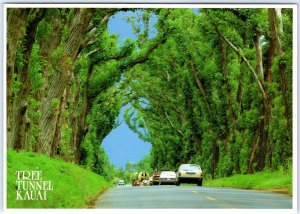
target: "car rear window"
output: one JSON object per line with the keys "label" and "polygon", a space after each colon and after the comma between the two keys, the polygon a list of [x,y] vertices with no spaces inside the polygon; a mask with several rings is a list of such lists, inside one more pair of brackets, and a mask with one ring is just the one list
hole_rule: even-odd
{"label": "car rear window", "polygon": [[177,174],[173,171],[163,171],[161,174],[161,176],[166,175],[175,175]]}
{"label": "car rear window", "polygon": [[201,169],[199,166],[195,165],[182,165],[179,170],[184,171],[200,171]]}

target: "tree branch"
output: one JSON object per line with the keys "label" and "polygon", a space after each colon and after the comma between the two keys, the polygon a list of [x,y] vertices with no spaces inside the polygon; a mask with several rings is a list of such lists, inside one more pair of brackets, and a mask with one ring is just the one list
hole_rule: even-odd
{"label": "tree branch", "polygon": [[[211,22],[215,29],[217,33],[221,38],[222,39],[227,43],[234,52],[240,56],[249,68],[256,81],[258,85],[260,90],[261,90],[264,100],[267,100],[267,96],[266,91],[265,91],[262,83],[258,77],[256,73],[254,68],[252,67],[250,63],[244,55],[242,50],[231,43],[220,31],[218,27],[215,22],[211,21]],[[205,10],[207,15],[209,16],[206,10]],[[211,17],[210,20],[212,20]]]}
{"label": "tree branch", "polygon": [[152,44],[145,53],[141,55],[129,62],[121,66],[121,70],[130,68],[136,65],[137,64],[143,63],[143,62],[147,61],[149,56],[152,52],[155,49],[160,45],[166,42],[167,38],[166,39],[166,34],[164,34],[161,39],[160,39]]}
{"label": "tree branch", "polygon": [[166,117],[173,129],[174,128],[180,135],[184,136],[183,132],[175,127],[171,120],[170,119],[167,113],[167,112],[164,111]]}

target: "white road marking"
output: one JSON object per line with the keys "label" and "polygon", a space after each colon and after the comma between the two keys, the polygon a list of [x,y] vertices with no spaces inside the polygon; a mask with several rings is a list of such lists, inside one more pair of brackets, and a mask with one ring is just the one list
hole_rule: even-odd
{"label": "white road marking", "polygon": [[207,199],[215,201],[213,200],[217,200],[209,196],[205,196],[207,197]]}
{"label": "white road marking", "polygon": [[198,192],[196,191],[191,191],[196,194]]}

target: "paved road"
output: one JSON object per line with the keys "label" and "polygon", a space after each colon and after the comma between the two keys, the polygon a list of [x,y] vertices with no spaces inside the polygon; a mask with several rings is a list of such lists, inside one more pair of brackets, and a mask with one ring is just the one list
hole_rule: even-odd
{"label": "paved road", "polygon": [[282,208],[287,209],[292,209],[292,197],[283,194],[260,191],[247,190],[243,190],[227,188],[200,187],[194,186],[170,186],[165,185],[161,186],[144,186],[138,187],[124,186],[120,186],[108,190],[96,200],[95,208],[140,208],[144,209],[149,208],[220,208],[224,209],[228,208],[255,209],[280,209]]}

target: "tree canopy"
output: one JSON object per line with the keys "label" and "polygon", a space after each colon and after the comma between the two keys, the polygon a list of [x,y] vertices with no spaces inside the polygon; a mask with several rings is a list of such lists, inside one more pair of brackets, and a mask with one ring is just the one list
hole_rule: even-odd
{"label": "tree canopy", "polygon": [[[125,120],[129,127],[152,146],[151,154],[139,165],[155,168],[167,167],[175,170],[182,163],[192,162],[200,164],[207,176],[216,177],[228,176],[235,173],[251,173],[268,169],[288,168],[291,164],[292,152],[292,78],[293,30],[292,25],[293,13],[292,9],[282,8],[238,8],[200,9],[196,13],[195,9],[173,8],[153,9],[107,8],[9,8],[7,15],[7,145],[9,149],[33,151],[79,164],[100,174],[106,174],[109,178],[109,171],[113,169],[101,145],[102,141],[119,123],[117,119],[122,107],[128,105],[125,115]],[[138,39],[128,39],[119,44],[117,35],[108,33],[108,22],[112,16],[121,11],[138,11],[140,18],[127,17]],[[156,17],[155,36],[149,34],[150,15]]]}

